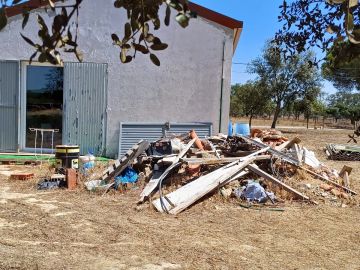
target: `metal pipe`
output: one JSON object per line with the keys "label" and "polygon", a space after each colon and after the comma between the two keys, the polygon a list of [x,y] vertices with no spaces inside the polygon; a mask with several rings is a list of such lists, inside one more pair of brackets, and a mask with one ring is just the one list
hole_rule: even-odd
{"label": "metal pipe", "polygon": [[224,39],[223,43],[222,60],[222,64],[221,85],[220,100],[220,104],[219,121],[219,133],[221,133],[222,120],[223,108],[223,97],[224,79],[224,74],[225,56],[225,46],[226,44]]}

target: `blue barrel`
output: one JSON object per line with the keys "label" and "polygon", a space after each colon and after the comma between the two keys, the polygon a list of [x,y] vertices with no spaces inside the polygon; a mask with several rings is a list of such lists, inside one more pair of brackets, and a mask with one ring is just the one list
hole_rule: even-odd
{"label": "blue barrel", "polygon": [[236,123],[235,126],[235,134],[237,135],[241,135],[246,136],[250,135],[250,128],[248,123]]}
{"label": "blue barrel", "polygon": [[228,126],[228,136],[232,136],[233,134],[233,125],[231,121],[229,121]]}

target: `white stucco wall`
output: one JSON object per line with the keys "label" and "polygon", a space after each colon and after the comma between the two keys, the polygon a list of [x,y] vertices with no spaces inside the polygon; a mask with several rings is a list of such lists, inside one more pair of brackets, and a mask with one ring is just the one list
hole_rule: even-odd
{"label": "white stucco wall", "polygon": [[[119,58],[119,48],[112,45],[111,32],[122,32],[125,14],[113,7],[113,0],[101,0],[107,3],[108,8],[99,7],[99,0],[87,0],[82,6],[80,16],[79,46],[84,53],[86,62],[109,63],[108,88],[107,155],[115,155],[118,149],[119,131],[119,122],[212,122],[214,126],[214,132],[219,132],[220,106],[220,97],[222,73],[222,60],[224,41],[225,45],[224,80],[223,99],[222,131],[226,133],[229,116],[230,97],[231,65],[233,50],[233,30],[216,24],[201,18],[191,20],[189,28],[183,29],[173,20],[170,27],[164,27],[157,34],[162,41],[169,44],[169,48],[157,54],[161,62],[161,67],[154,66],[147,55],[137,54],[136,60],[128,64],[121,64]],[[0,33],[3,48],[0,52],[0,59],[9,60],[27,60],[32,52],[32,48],[25,43],[18,33],[21,28],[22,19],[19,15],[18,18],[12,18],[6,29]],[[37,32],[36,16],[32,16],[24,32],[28,36],[35,37]],[[77,61],[72,55],[63,54],[64,61]]]}

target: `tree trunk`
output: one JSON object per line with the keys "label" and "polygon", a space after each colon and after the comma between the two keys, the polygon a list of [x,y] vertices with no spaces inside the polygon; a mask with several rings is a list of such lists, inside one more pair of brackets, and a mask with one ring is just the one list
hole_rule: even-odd
{"label": "tree trunk", "polygon": [[309,129],[309,116],[306,117],[307,129]]}
{"label": "tree trunk", "polygon": [[249,124],[250,130],[252,125],[252,120],[253,116],[251,113],[249,120]]}
{"label": "tree trunk", "polygon": [[278,103],[275,110],[273,121],[271,127],[272,128],[276,128],[276,126],[277,120],[281,110],[281,104],[279,101]]}

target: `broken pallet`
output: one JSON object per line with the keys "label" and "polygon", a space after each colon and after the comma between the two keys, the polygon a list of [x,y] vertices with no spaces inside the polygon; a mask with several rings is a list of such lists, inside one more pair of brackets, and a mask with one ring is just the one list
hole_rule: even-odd
{"label": "broken pallet", "polygon": [[119,175],[138,157],[149,147],[149,142],[142,140],[141,140],[129,150],[126,153],[121,159],[116,160],[114,164],[110,166],[103,172],[102,179],[103,181],[108,182],[113,178]]}

